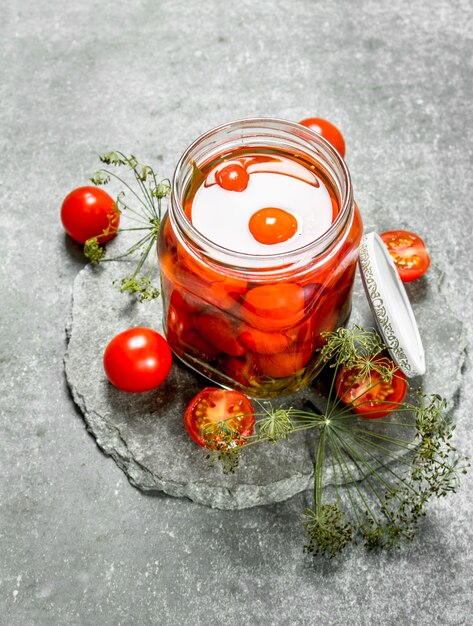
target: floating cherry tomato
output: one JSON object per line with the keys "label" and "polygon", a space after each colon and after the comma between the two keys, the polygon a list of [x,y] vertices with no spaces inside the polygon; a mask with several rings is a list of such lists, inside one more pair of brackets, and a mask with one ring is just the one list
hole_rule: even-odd
{"label": "floating cherry tomato", "polygon": [[280,208],[274,207],[267,207],[257,211],[251,217],[248,225],[251,233],[256,241],[263,244],[270,245],[287,241],[293,237],[296,233],[298,228],[298,222],[294,215]]}
{"label": "floating cherry tomato", "polygon": [[337,127],[327,120],[320,118],[308,118],[298,122],[301,124],[315,131],[327,140],[339,153],[343,158],[345,155],[345,142],[343,136]]}
{"label": "floating cherry tomato", "polygon": [[[396,370],[393,375],[391,381],[385,381],[377,371],[372,370],[369,376],[362,377],[359,370],[355,368],[348,368],[342,367],[337,375],[336,386],[337,395],[345,404],[350,405],[354,412],[366,418],[381,418],[396,410],[399,403],[403,401],[407,390],[406,377],[402,371]],[[393,362],[383,357],[378,357],[378,364],[384,365],[390,370],[393,366]]]}
{"label": "floating cherry tomato", "polygon": [[[191,438],[199,445],[206,448],[224,450],[228,448],[243,444],[245,440],[252,434],[255,420],[254,408],[251,402],[245,395],[238,391],[207,387],[198,393],[190,402],[185,410],[184,419],[185,426]],[[225,422],[225,430],[217,426],[221,422]]]}
{"label": "floating cherry tomato", "polygon": [[226,190],[231,191],[240,192],[246,189],[249,181],[249,175],[244,166],[237,164],[230,164],[217,171],[215,177],[219,186]]}
{"label": "floating cherry tomato", "polygon": [[380,236],[386,245],[394,261],[401,279],[404,282],[409,282],[420,278],[427,270],[430,264],[430,259],[425,245],[422,239],[414,233],[402,230],[383,232]]}
{"label": "floating cherry tomato", "polygon": [[120,214],[112,197],[100,188],[91,186],[85,186],[71,191],[63,201],[61,209],[61,218],[64,228],[69,236],[76,241],[83,244],[90,238],[101,235],[105,232],[110,233],[99,238],[99,244],[105,243],[115,236],[120,220]]}
{"label": "floating cherry tomato", "polygon": [[150,328],[136,327],[124,331],[115,336],[106,347],[103,358],[103,366],[108,379],[116,388],[129,392],[142,392],[154,389],[164,382],[170,371],[172,363],[171,351],[167,342],[160,334]]}

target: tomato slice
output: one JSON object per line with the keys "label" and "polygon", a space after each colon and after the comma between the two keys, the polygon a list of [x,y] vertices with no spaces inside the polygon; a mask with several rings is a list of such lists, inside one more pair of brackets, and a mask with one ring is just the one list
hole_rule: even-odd
{"label": "tomato slice", "polygon": [[343,158],[345,154],[345,142],[342,134],[339,129],[330,122],[321,118],[308,118],[298,122],[300,124],[313,130],[323,137],[339,152]]}
{"label": "tomato slice", "polygon": [[425,245],[422,239],[416,234],[408,231],[400,230],[382,232],[381,237],[388,249],[394,261],[402,282],[409,282],[417,279],[424,275],[430,264],[430,259]]}
{"label": "tomato slice", "polygon": [[207,387],[198,393],[190,402],[185,410],[184,419],[185,426],[191,438],[200,446],[214,450],[225,450],[231,447],[235,447],[243,444],[253,431],[255,419],[254,408],[251,402],[245,395],[238,391]]}
{"label": "tomato slice", "polygon": [[[342,402],[350,406],[354,412],[366,418],[381,418],[396,410],[399,403],[403,401],[407,390],[406,377],[402,371],[396,370],[390,382],[383,381],[380,374],[373,369],[369,377],[362,377],[356,368],[348,368],[342,367],[337,375],[336,386],[337,395]],[[391,360],[379,356],[378,363],[390,368],[394,365]]]}

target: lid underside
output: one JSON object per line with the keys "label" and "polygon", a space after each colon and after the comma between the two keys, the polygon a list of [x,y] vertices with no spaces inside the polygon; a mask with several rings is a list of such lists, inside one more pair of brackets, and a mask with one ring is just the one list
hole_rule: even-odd
{"label": "lid underside", "polygon": [[391,356],[400,369],[409,377],[425,374],[425,360],[424,351],[414,314],[405,289],[391,256],[380,236],[373,232],[363,236],[359,253],[359,262],[362,279],[366,294],[380,333]]}

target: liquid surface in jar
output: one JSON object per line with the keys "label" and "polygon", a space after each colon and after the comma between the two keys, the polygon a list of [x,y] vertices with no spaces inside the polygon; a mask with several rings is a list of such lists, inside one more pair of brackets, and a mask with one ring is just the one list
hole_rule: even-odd
{"label": "liquid surface in jar", "polygon": [[302,156],[263,148],[250,150],[246,149],[219,158],[197,170],[198,177],[194,174],[184,202],[187,215],[196,229],[215,244],[232,251],[254,255],[272,255],[296,250],[318,239],[329,229],[338,213],[338,202],[327,178],[315,163]]}

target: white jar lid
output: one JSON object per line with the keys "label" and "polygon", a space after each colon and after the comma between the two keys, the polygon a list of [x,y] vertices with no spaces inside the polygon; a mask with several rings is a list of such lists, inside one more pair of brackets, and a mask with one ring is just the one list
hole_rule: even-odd
{"label": "white jar lid", "polygon": [[363,283],[370,307],[375,318],[379,331],[392,358],[408,378],[425,374],[425,358],[424,351],[414,314],[405,289],[388,249],[379,235],[374,232],[363,235],[359,252],[359,262]]}

